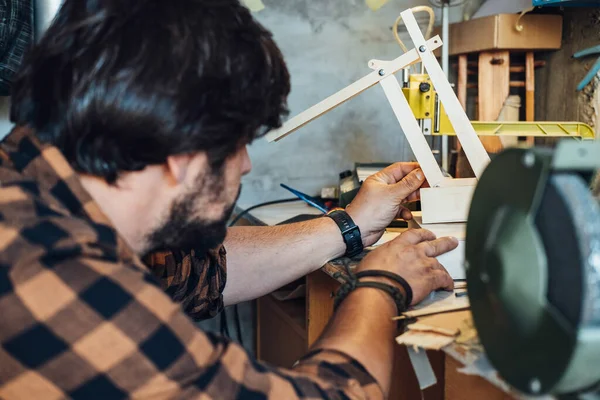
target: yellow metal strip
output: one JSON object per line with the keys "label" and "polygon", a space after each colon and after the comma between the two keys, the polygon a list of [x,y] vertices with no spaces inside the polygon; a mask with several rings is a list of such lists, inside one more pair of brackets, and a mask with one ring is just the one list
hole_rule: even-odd
{"label": "yellow metal strip", "polygon": [[[587,124],[576,122],[524,122],[520,121],[514,122],[496,122],[472,121],[472,124],[478,136],[513,136],[536,137],[567,137],[580,138],[586,140],[590,140],[595,138],[594,130]],[[433,135],[439,136],[443,135],[452,136],[456,135],[452,128],[448,128]]]}
{"label": "yellow metal strip", "polygon": [[540,124],[536,124],[537,127],[543,132],[544,136],[549,136],[549,132],[545,130],[543,126]]}

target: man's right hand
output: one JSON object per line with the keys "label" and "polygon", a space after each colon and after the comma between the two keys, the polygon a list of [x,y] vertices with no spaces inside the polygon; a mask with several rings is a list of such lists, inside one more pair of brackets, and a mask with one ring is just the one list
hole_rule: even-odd
{"label": "man's right hand", "polygon": [[452,290],[454,286],[453,280],[443,266],[435,258],[454,249],[458,246],[458,239],[447,237],[437,239],[432,232],[422,229],[412,229],[403,233],[395,239],[379,247],[367,255],[358,267],[357,271],[372,270],[385,270],[398,274],[408,282],[412,289],[413,293],[412,305],[419,303],[433,291],[440,289]]}

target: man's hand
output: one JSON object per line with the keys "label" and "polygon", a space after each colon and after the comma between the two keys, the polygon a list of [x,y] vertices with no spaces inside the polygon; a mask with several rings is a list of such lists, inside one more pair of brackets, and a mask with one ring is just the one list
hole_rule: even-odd
{"label": "man's hand", "polygon": [[419,200],[419,189],[427,185],[422,171],[417,163],[396,163],[365,179],[354,201],[345,209],[359,227],[361,231],[364,247],[371,245],[381,238],[385,229],[393,219],[398,218],[409,220],[413,217],[409,210],[400,205],[406,202]]}
{"label": "man's hand", "polygon": [[[383,399],[388,397],[392,374],[394,348],[396,344],[393,339],[397,334],[397,323],[390,318],[397,315],[397,307],[392,297],[383,291],[376,288],[365,288],[350,292],[340,305],[330,323],[319,340],[313,345],[314,349],[328,349],[348,354],[364,366],[378,382],[383,392]],[[449,290],[453,288],[453,280],[435,258],[440,255],[457,247],[458,243],[454,238],[435,239],[434,233],[421,229],[407,231],[394,240],[369,253],[358,267],[358,271],[371,270],[386,270],[400,275],[408,282],[413,292],[413,305],[421,301],[432,291],[441,288]],[[362,277],[360,281],[377,281],[401,287],[398,283],[384,277]],[[380,393],[376,393],[371,396],[382,397]]]}
{"label": "man's hand", "polygon": [[[379,247],[367,255],[358,267],[358,271],[371,270],[386,270],[398,274],[408,282],[413,292],[413,305],[419,303],[433,291],[440,289],[452,290],[454,286],[453,280],[443,266],[437,261],[437,257],[456,248],[458,244],[458,239],[448,237],[437,239],[432,232],[422,229],[412,229],[403,233],[397,238]],[[383,280],[387,283],[393,283],[385,278],[374,278],[378,280]]]}

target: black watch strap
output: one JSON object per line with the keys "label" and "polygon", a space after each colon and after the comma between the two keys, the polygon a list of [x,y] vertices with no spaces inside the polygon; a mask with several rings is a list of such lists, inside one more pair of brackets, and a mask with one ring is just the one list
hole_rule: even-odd
{"label": "black watch strap", "polygon": [[363,246],[361,234],[359,227],[354,222],[350,216],[344,210],[335,210],[327,214],[327,216],[333,219],[340,229],[346,246],[346,251],[345,256],[349,257],[353,257],[359,254],[363,251]]}

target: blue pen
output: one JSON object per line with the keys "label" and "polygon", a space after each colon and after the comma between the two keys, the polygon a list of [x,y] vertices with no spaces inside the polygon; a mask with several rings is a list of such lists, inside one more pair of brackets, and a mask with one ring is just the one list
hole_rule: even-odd
{"label": "blue pen", "polygon": [[289,191],[308,204],[316,208],[322,212],[326,214],[329,210],[322,204],[316,199],[308,195],[298,191],[282,183],[280,186]]}

